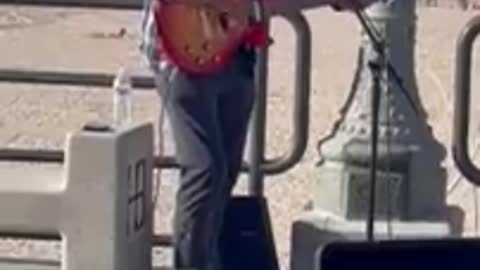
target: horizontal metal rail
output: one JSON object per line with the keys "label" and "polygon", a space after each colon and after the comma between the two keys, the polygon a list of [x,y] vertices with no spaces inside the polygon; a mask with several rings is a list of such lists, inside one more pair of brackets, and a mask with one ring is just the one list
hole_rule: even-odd
{"label": "horizontal metal rail", "polygon": [[[0,148],[0,161],[25,162],[53,163],[63,163],[65,158],[65,154],[63,150],[41,150],[6,148]],[[178,168],[178,163],[176,162],[174,157],[162,157],[156,156],[154,159],[154,166],[157,168]]]}
{"label": "horizontal metal rail", "polygon": [[299,12],[286,15],[282,15],[294,28],[296,36],[296,51],[295,74],[294,99],[293,106],[293,127],[292,146],[287,153],[280,157],[269,160],[260,165],[261,171],[271,174],[279,174],[289,170],[299,162],[306,151],[308,140],[310,117],[309,118],[310,104],[311,82],[311,58],[312,54],[311,45],[311,32],[307,19]]}
{"label": "horizontal metal rail", "polygon": [[[32,6],[49,7],[76,8],[106,9],[131,10],[137,10],[143,8],[143,0],[1,0],[0,5]],[[276,0],[274,1],[265,1],[265,7],[271,15],[285,14],[325,6],[325,0]]]}
{"label": "horizontal metal rail", "polygon": [[[0,234],[0,238],[5,238],[24,239],[44,241],[58,241],[63,240],[59,234],[51,234],[29,233],[4,232],[3,230]],[[154,247],[168,247],[172,245],[172,236],[168,234],[155,234],[152,241]]]}
{"label": "horizontal metal rail", "polygon": [[[24,162],[49,163],[62,164],[65,158],[65,154],[63,150],[43,150],[45,149],[37,150],[30,149],[10,148],[0,148],[0,162]],[[163,157],[155,156],[154,159],[154,167],[164,169],[178,169],[179,165],[174,157],[170,156]],[[241,169],[243,173],[249,171],[250,165],[244,162]],[[276,168],[275,164],[271,165],[267,163],[267,168],[274,169]],[[268,174],[273,174],[278,173],[274,170],[269,170],[265,172]]]}
{"label": "horizontal metal rail", "polygon": [[[91,87],[102,87],[109,88],[112,86],[115,76],[114,74],[100,73],[87,73],[59,71],[47,71],[18,69],[0,69],[0,82],[31,84],[42,84],[65,85]],[[148,89],[150,90],[154,88],[154,81],[152,77],[142,76],[133,76],[132,81],[132,87],[136,89]]]}
{"label": "horizontal metal rail", "polygon": [[137,10],[143,7],[143,0],[10,0],[12,1],[5,0],[0,1],[0,5],[31,6],[53,7],[74,8],[81,8],[104,9]]}
{"label": "horizontal metal rail", "polygon": [[[294,27],[297,39],[297,48],[295,76],[294,125],[293,130],[292,147],[285,155],[262,162],[260,170],[267,174],[278,174],[288,170],[296,164],[302,157],[306,149],[308,139],[309,119],[310,84],[311,62],[311,32],[307,21],[301,13],[294,13],[287,15],[281,15]],[[111,87],[115,76],[113,74],[99,73],[87,73],[56,71],[45,71],[18,69],[0,69],[0,82],[19,83],[29,83],[67,85],[85,86],[94,87]],[[61,151],[57,150],[35,150],[11,149],[0,149],[0,160],[6,161],[10,158],[14,161],[37,162],[63,162],[63,155]],[[154,82],[153,78],[144,76],[137,76],[132,78],[132,84],[134,89],[146,89],[150,90],[154,88]],[[156,166],[166,168],[176,168],[179,166],[175,162],[173,157],[156,157]],[[248,166],[244,164],[243,170],[247,170]]]}

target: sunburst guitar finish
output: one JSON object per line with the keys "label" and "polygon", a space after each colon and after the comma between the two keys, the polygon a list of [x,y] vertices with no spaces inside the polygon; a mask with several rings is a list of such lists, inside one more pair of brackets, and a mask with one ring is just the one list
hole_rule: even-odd
{"label": "sunburst guitar finish", "polygon": [[154,11],[160,49],[164,51],[169,59],[177,65],[181,70],[193,74],[210,74],[218,71],[226,66],[241,45],[244,38],[249,33],[250,27],[249,19],[251,8],[251,0],[157,0]]}

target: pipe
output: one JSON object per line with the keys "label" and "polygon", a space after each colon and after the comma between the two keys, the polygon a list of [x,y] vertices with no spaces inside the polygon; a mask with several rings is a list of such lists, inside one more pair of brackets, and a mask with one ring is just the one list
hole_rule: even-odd
{"label": "pipe", "polygon": [[282,156],[274,159],[268,160],[262,164],[261,169],[270,174],[280,174],[290,169],[300,161],[306,150],[308,142],[308,138],[310,118],[310,101],[311,79],[311,59],[312,55],[311,44],[311,32],[307,19],[300,13],[294,13],[283,17],[291,23],[295,30],[296,34],[296,42],[297,44],[296,53],[294,99],[294,108],[292,146],[288,152]]}
{"label": "pipe", "polygon": [[[97,73],[83,73],[77,72],[55,71],[42,71],[36,70],[14,69],[0,69],[0,82],[17,83],[29,83],[33,84],[37,83],[46,84],[69,85],[89,87],[102,87],[111,88],[115,77],[113,74]],[[132,79],[132,88],[145,89],[154,89],[153,77],[135,76]]]}
{"label": "pipe", "polygon": [[[265,148],[265,138],[267,106],[268,74],[268,48],[262,48],[257,54],[257,60],[255,76],[255,103],[253,109],[251,122],[250,139],[251,139],[249,160],[251,165],[249,171],[248,194],[255,196],[262,196],[264,188],[264,177],[265,171],[261,170],[261,166],[264,162]],[[262,2],[258,0],[254,0],[256,9],[255,10],[255,19],[263,24],[263,25],[268,33],[270,29],[270,18],[265,12],[264,7]]]}
{"label": "pipe", "polygon": [[[60,234],[54,234],[32,233],[27,233],[5,232],[0,232],[0,238],[7,238],[24,239],[44,241],[62,241]],[[172,236],[168,234],[155,234],[152,239],[152,243],[154,247],[168,247],[172,245]]]}
{"label": "pipe", "polygon": [[475,166],[470,157],[468,144],[469,134],[471,89],[472,57],[472,51],[473,45],[480,32],[480,16],[472,18],[461,33],[457,42],[455,75],[454,84],[455,95],[454,100],[453,144],[452,148],[453,158],[455,163],[458,168],[466,178],[466,179],[478,187],[480,184],[480,170]]}
{"label": "pipe", "polygon": [[0,5],[31,6],[52,7],[75,8],[103,9],[135,10],[142,9],[143,5],[143,0],[15,0],[9,1],[1,0]]}

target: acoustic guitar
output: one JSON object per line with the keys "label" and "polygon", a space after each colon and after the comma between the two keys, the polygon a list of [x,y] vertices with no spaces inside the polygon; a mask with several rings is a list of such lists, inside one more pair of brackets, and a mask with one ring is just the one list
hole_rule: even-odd
{"label": "acoustic guitar", "polygon": [[210,74],[216,72],[225,67],[242,44],[246,37],[257,34],[257,39],[265,38],[258,35],[258,24],[251,23],[252,0],[156,0],[154,11],[155,24],[157,29],[159,48],[179,69],[191,74]]}

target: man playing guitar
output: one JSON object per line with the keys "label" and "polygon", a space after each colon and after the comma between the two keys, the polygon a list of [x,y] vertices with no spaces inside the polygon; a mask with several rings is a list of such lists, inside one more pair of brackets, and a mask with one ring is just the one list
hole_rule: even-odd
{"label": "man playing guitar", "polygon": [[[162,5],[168,6],[168,2],[182,1],[186,0],[144,0],[144,10],[141,27],[143,36],[141,41],[140,48],[155,75],[158,91],[163,98],[175,139],[177,161],[180,166],[180,180],[176,198],[173,232],[174,240],[174,269],[179,270],[228,270],[221,267],[217,246],[224,210],[236,181],[241,166],[249,119],[254,100],[254,82],[255,48],[268,46],[267,34],[258,25],[246,34],[241,36],[240,42],[231,55],[222,65],[217,65],[207,47],[216,45],[213,42],[202,47],[187,46],[175,56],[172,45],[169,51],[163,50],[165,43],[160,34],[171,30],[158,22]],[[324,4],[332,6],[337,10],[351,10],[355,8],[363,8],[378,0],[324,0]],[[197,33],[176,33],[179,39],[169,45],[187,44],[196,41],[191,37],[196,37]],[[195,23],[189,24],[190,17],[184,14],[182,18],[174,18],[188,26],[195,27]],[[214,6],[216,1],[219,5],[238,0],[208,0]],[[198,61],[188,62],[189,53],[196,56]],[[201,67],[217,67],[202,74]],[[182,31],[187,31],[188,27],[183,27]],[[179,58],[185,60],[181,65]],[[205,0],[187,0],[193,2]],[[267,0],[271,1],[288,1],[286,0]]]}

